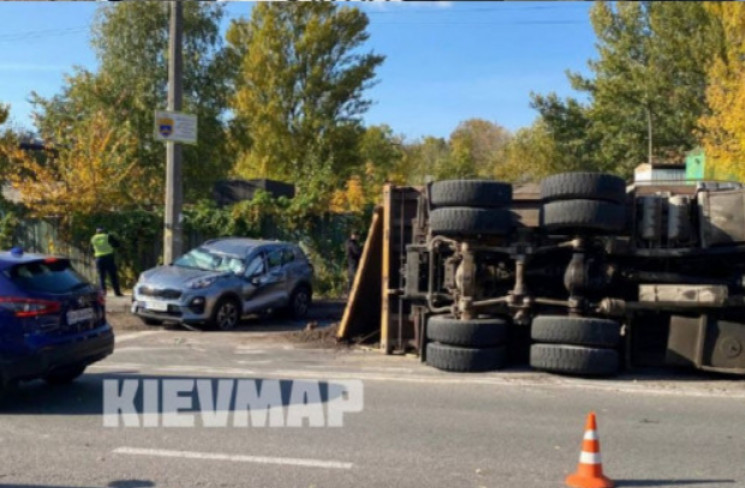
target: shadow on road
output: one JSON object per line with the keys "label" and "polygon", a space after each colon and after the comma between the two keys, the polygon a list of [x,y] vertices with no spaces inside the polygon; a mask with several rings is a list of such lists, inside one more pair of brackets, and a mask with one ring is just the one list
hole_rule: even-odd
{"label": "shadow on road", "polygon": [[117,480],[109,483],[104,487],[75,487],[63,485],[59,485],[15,484],[0,484],[0,488],[149,488],[157,486],[152,481],[146,480]]}
{"label": "shadow on road", "polygon": [[[281,406],[322,404],[345,395],[344,386],[333,382],[304,380],[221,377],[201,377],[146,375],[118,371],[114,372],[86,374],[72,384],[67,385],[51,386],[39,381],[22,384],[16,389],[5,393],[0,402],[0,415],[102,415],[104,403],[104,381],[111,380],[118,381],[117,390],[123,398],[123,380],[136,381],[136,393],[133,401],[137,414],[152,412],[144,408],[143,391],[143,380],[184,380],[191,382],[192,390],[178,394],[182,398],[191,399],[191,408],[179,408],[179,412],[199,412],[201,398],[207,399],[206,411],[233,411],[239,382],[254,382],[258,396],[271,395],[271,391],[279,391]],[[163,401],[163,382],[157,384],[159,393],[155,405],[156,411]],[[230,400],[222,403],[219,400],[221,392],[226,392]],[[273,406],[280,407],[280,400],[276,400]],[[148,405],[154,405],[151,399]],[[276,397],[266,396],[271,399]]]}
{"label": "shadow on road", "polygon": [[[314,304],[309,311],[306,318],[298,320],[284,317],[280,314],[260,315],[253,315],[242,319],[239,325],[232,332],[293,332],[303,330],[309,322],[314,322],[320,327],[324,327],[341,320],[346,302],[329,300]],[[205,326],[198,326],[186,329],[217,333],[221,332]],[[165,324],[162,328],[166,330],[185,330],[183,326],[176,324]],[[143,330],[152,330],[160,327],[142,327]]]}
{"label": "shadow on road", "polygon": [[665,487],[690,486],[708,484],[720,484],[724,483],[731,484],[735,483],[735,480],[729,479],[703,479],[697,480],[675,479],[646,480],[644,479],[630,479],[626,480],[615,480],[617,488],[630,487]]}

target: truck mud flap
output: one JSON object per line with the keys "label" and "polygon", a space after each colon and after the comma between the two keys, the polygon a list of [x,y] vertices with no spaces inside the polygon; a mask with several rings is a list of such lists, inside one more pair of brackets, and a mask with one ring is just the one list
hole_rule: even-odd
{"label": "truck mud flap", "polygon": [[701,370],[733,374],[745,374],[745,324],[737,322],[722,320],[709,315],[703,315],[699,317],[672,316],[670,322],[670,329],[665,361],[668,366],[691,366]]}

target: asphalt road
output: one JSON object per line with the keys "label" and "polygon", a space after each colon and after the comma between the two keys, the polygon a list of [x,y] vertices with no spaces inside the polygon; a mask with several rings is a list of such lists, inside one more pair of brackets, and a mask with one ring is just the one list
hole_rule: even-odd
{"label": "asphalt road", "polygon": [[[658,377],[652,374],[601,381],[569,379],[521,370],[479,375],[453,375],[430,369],[410,357],[387,357],[371,351],[298,347],[276,332],[199,333],[157,329],[119,334],[116,354],[94,367],[73,386],[51,388],[40,382],[27,384],[3,402],[0,423],[0,487],[144,487],[173,488],[200,487],[501,487],[542,488],[563,486],[563,480],[577,465],[586,412],[597,411],[605,472],[621,487],[745,487],[745,383],[733,379],[699,376]],[[172,378],[279,379],[286,387],[292,381],[320,380],[329,384],[347,379],[362,379],[364,387],[364,410],[346,415],[343,428],[242,427],[146,428],[103,427],[102,418],[102,384],[105,379],[160,379]]]}

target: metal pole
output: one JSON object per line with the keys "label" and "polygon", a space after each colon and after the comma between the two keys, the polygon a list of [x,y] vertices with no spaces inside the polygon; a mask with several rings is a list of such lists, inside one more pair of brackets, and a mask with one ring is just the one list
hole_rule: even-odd
{"label": "metal pole", "polygon": [[648,136],[648,162],[651,166],[653,162],[653,128],[651,110],[648,103],[646,108],[647,114]]}
{"label": "metal pole", "polygon": [[[168,141],[166,145],[166,184],[164,230],[164,264],[169,264],[177,257],[182,254],[182,205],[183,201],[182,162],[182,144]],[[181,1],[170,1],[169,58],[168,111],[180,111],[182,107],[182,60],[183,8]]]}

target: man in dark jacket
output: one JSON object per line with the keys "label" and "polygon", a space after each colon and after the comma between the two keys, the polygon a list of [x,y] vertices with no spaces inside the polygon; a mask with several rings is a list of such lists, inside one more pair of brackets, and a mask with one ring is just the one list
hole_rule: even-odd
{"label": "man in dark jacket", "polygon": [[362,250],[358,241],[358,234],[353,231],[346,243],[346,254],[348,269],[348,292],[351,293],[356,273],[362,252]]}
{"label": "man in dark jacket", "polygon": [[114,257],[114,248],[119,247],[119,243],[114,237],[107,233],[104,228],[98,227],[95,234],[91,239],[91,244],[94,253],[99,279],[100,288],[105,294],[106,290],[106,275],[108,274],[115,292],[116,296],[122,296],[117,275],[117,269]]}

